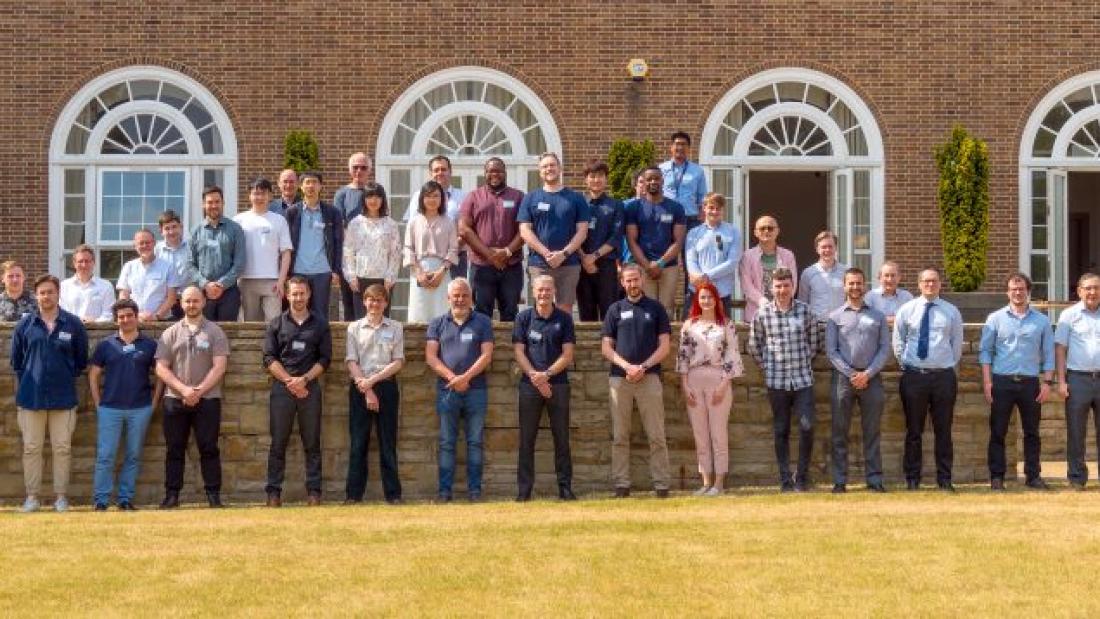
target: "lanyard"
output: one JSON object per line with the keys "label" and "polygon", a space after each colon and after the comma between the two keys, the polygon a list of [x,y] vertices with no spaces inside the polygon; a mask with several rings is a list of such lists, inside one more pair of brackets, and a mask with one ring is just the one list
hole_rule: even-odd
{"label": "lanyard", "polygon": [[672,171],[674,180],[673,187],[675,193],[678,196],[683,177],[686,172],[689,162],[685,160],[678,176],[676,173],[676,166],[674,162],[672,165]]}

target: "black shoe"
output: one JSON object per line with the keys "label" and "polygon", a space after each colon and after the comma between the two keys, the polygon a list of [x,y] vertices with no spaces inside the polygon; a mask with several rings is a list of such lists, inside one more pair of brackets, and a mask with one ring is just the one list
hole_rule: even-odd
{"label": "black shoe", "polygon": [[802,480],[796,482],[794,487],[795,491],[800,493],[812,491],[813,487],[812,483],[808,480]]}
{"label": "black shoe", "polygon": [[630,496],[630,487],[616,487],[614,490],[614,498],[626,498]]}
{"label": "black shoe", "polygon": [[401,497],[394,497],[385,499],[385,502],[389,505],[403,505],[404,503]]}
{"label": "black shoe", "polygon": [[842,494],[847,492],[846,484],[838,483],[833,485],[832,492],[834,494]]}
{"label": "black shoe", "polygon": [[482,497],[480,492],[469,492],[466,500],[470,503],[482,503]]}
{"label": "black shoe", "polygon": [[528,493],[521,492],[515,497],[515,502],[529,502],[531,499],[531,495],[528,491]]}
{"label": "black shoe", "polygon": [[560,486],[559,489],[559,499],[563,501],[574,501],[578,500],[577,496],[573,492],[569,486]]}
{"label": "black shoe", "polygon": [[991,490],[996,491],[1005,491],[1005,487],[1004,480],[1000,478],[992,478],[990,484]]}
{"label": "black shoe", "polygon": [[916,491],[920,489],[920,481],[915,479],[911,479],[906,482],[907,486],[907,490],[912,491]]}
{"label": "black shoe", "polygon": [[159,506],[160,509],[174,509],[180,506],[178,492],[168,491]]}
{"label": "black shoe", "polygon": [[[137,511],[137,508],[129,501],[120,501],[117,506],[120,511]],[[103,508],[106,509],[106,507]]]}
{"label": "black shoe", "polygon": [[1070,488],[1077,491],[1085,491],[1086,487],[1086,483],[1082,481],[1070,481]]}
{"label": "black shoe", "polygon": [[1036,490],[1041,490],[1048,491],[1052,488],[1041,478],[1034,478],[1026,482],[1026,487]]}
{"label": "black shoe", "polygon": [[225,507],[221,500],[219,491],[208,491],[206,494],[208,502],[209,508],[223,508]]}
{"label": "black shoe", "polygon": [[[95,503],[94,507],[94,511],[100,512],[104,512],[108,510],[108,505],[105,503]],[[119,507],[121,508],[121,504]]]}
{"label": "black shoe", "polygon": [[348,498],[344,500],[343,505],[347,506],[361,504],[363,499]]}
{"label": "black shoe", "polygon": [[655,494],[656,498],[664,499],[670,497],[670,492],[668,488],[655,488]]}
{"label": "black shoe", "polygon": [[281,494],[278,492],[268,492],[266,505],[270,508],[278,508],[282,506]]}
{"label": "black shoe", "polygon": [[452,502],[453,498],[451,495],[443,494],[439,494],[434,501],[434,503],[439,504],[446,504]]}
{"label": "black shoe", "polygon": [[938,488],[944,492],[955,493],[956,489],[950,481],[943,481],[937,483]]}
{"label": "black shoe", "polygon": [[887,491],[885,487],[882,483],[871,483],[867,485],[867,489],[872,492],[881,493],[886,493]]}
{"label": "black shoe", "polygon": [[792,481],[789,480],[781,482],[780,491],[782,493],[787,493],[796,492],[796,487]]}

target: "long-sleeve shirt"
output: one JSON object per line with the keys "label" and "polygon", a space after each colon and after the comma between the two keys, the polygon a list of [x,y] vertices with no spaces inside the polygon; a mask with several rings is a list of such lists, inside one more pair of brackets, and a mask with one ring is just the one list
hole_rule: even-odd
{"label": "long-sleeve shirt", "polygon": [[[771,298],[770,283],[770,276],[765,277],[762,261],[763,250],[758,245],[751,248],[744,253],[738,267],[740,282],[746,305],[744,312],[744,319],[746,323],[751,323],[760,307]],[[785,248],[777,246],[775,255],[777,267],[783,267],[789,269],[794,277],[798,273],[796,261],[793,253]]]}
{"label": "long-sleeve shirt", "polygon": [[733,320],[728,320],[722,325],[711,322],[703,322],[697,319],[684,322],[682,326],[679,346],[676,359],[676,372],[682,374],[687,374],[690,369],[698,367],[714,367],[721,370],[724,378],[728,380],[743,375],[743,365],[738,345],[738,340]]}
{"label": "long-sleeve shirt", "polygon": [[830,362],[837,371],[850,378],[856,371],[866,371],[869,376],[873,376],[882,370],[891,353],[890,333],[885,316],[882,312],[864,303],[857,309],[846,303],[830,313],[826,325],[826,353]]}
{"label": "long-sleeve shirt", "polygon": [[820,321],[825,321],[831,312],[845,303],[844,282],[844,274],[848,266],[836,261],[831,269],[827,269],[818,261],[803,271],[798,287],[797,298],[809,305],[812,314]]}
{"label": "long-sleeve shirt", "polygon": [[263,347],[263,363],[266,368],[277,360],[291,376],[301,376],[307,373],[316,363],[326,369],[330,366],[332,355],[332,341],[329,323],[313,312],[300,324],[294,321],[289,310],[270,322],[266,329]]}
{"label": "long-sleeve shirt", "polygon": [[188,241],[185,237],[176,248],[169,247],[163,239],[157,242],[155,246],[154,252],[157,257],[165,260],[172,264],[176,274],[176,278],[179,283],[180,289],[189,285],[194,281],[194,276],[190,262],[190,249]]}
{"label": "long-sleeve shirt", "polygon": [[989,314],[982,330],[979,352],[979,364],[990,365],[993,374],[1037,376],[1044,372],[1051,372],[1055,369],[1054,350],[1054,337],[1049,318],[1044,314],[1029,307],[1023,316],[1017,316],[1009,306]]}
{"label": "long-sleeve shirt", "polygon": [[771,389],[794,391],[813,386],[812,358],[819,347],[819,338],[817,324],[805,303],[793,299],[791,307],[785,311],[779,309],[773,301],[766,302],[751,322],[748,343],[749,352],[763,372],[766,386]]}
{"label": "long-sleeve shirt", "polygon": [[86,319],[96,322],[109,322],[113,320],[112,306],[116,299],[114,290],[109,282],[101,278],[93,277],[86,282],[81,282],[79,277],[75,275],[61,282],[59,294],[59,304],[62,309],[82,319]]}
{"label": "long-sleeve shirt", "polygon": [[246,250],[244,234],[239,224],[222,216],[213,226],[207,219],[193,230],[189,238],[190,252],[190,267],[196,282],[201,288],[214,281],[226,289],[234,287],[243,268],[246,257]]}
{"label": "long-sleeve shirt", "polygon": [[53,331],[48,331],[45,323],[38,314],[25,315],[16,325],[12,334],[10,364],[17,378],[16,405],[21,408],[32,410],[69,409],[77,406],[78,402],[75,380],[85,370],[88,359],[88,339],[86,330],[78,317],[64,310],[59,310]]}
{"label": "long-sleeve shirt", "polygon": [[[940,298],[928,301],[922,296],[914,299],[901,307],[896,315],[892,341],[895,357],[902,366],[927,369],[943,369],[955,367],[961,358],[963,338],[963,324],[961,315],[956,307]],[[919,359],[918,352],[921,322],[928,302],[933,304],[930,313],[928,349],[925,359]]]}
{"label": "long-sleeve shirt", "polygon": [[366,279],[382,279],[388,282],[396,281],[401,261],[401,236],[396,222],[388,216],[373,218],[359,215],[349,223],[345,236],[343,248],[343,269],[345,277],[356,277]]}
{"label": "long-sleeve shirt", "polygon": [[458,245],[456,225],[448,216],[438,216],[430,221],[422,214],[417,213],[406,227],[404,243],[404,265],[409,268],[416,264],[423,268],[422,262],[426,259],[434,259],[447,262],[452,265],[458,263]]}
{"label": "long-sleeve shirt", "polygon": [[891,317],[895,316],[900,306],[913,299],[913,295],[908,291],[898,287],[893,295],[885,295],[882,287],[876,287],[865,295],[864,300],[865,303],[884,313],[887,317]]}
{"label": "long-sleeve shirt", "polygon": [[692,275],[706,275],[715,286],[720,296],[724,298],[732,296],[735,285],[737,269],[741,254],[741,235],[738,229],[729,222],[721,222],[713,229],[705,222],[688,232],[686,240],[686,259],[688,273]]}

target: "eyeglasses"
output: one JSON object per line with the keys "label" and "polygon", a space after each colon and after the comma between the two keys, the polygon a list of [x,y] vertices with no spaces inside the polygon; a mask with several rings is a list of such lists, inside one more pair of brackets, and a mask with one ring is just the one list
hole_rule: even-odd
{"label": "eyeglasses", "polygon": [[354,171],[364,171],[369,169],[369,166],[365,165],[354,165],[350,167]]}
{"label": "eyeglasses", "polygon": [[762,232],[770,232],[776,230],[776,226],[758,226],[755,231]]}

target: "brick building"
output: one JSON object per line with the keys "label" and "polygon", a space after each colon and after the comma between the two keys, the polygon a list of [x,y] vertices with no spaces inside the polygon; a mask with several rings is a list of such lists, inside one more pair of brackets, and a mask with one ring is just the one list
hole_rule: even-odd
{"label": "brick building", "polygon": [[[424,177],[429,154],[443,151],[455,161],[456,183],[471,188],[487,155],[505,158],[513,186],[532,186],[535,160],[542,150],[562,151],[569,183],[579,185],[579,169],[618,137],[653,138],[663,149],[669,132],[683,128],[695,138],[692,156],[705,166],[711,187],[728,195],[738,224],[765,210],[780,214],[784,242],[808,262],[812,235],[826,225],[839,231],[844,260],[867,267],[888,257],[900,260],[909,286],[918,265],[941,263],[933,151],[957,122],[988,142],[992,159],[992,237],[987,288],[1018,267],[1032,273],[1039,297],[1066,298],[1074,274],[1099,262],[1100,190],[1100,68],[1093,43],[1100,33],[1100,11],[1094,2],[649,2],[523,2],[489,7],[474,2],[267,2],[241,3],[65,2],[46,0],[12,7],[0,20],[9,43],[1,49],[1,162],[9,180],[0,204],[0,254],[28,262],[30,271],[64,272],[65,252],[81,241],[98,247],[101,275],[117,275],[134,228],[153,223],[160,208],[180,208],[190,224],[200,221],[199,188],[212,180],[226,186],[229,204],[245,205],[244,185],[253,175],[277,175],[287,129],[311,129],[320,142],[327,196],[346,180],[346,155],[362,149],[376,156],[376,176],[394,197],[396,215]],[[624,69],[631,58],[643,58],[651,68],[648,79],[632,82]]]}

